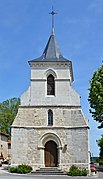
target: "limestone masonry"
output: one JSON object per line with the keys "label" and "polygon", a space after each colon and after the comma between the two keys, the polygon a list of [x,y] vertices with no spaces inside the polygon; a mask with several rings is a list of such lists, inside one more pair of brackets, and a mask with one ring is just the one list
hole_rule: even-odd
{"label": "limestone masonry", "polygon": [[52,32],[49,39],[45,49],[43,53],[39,58],[29,61],[29,63],[31,70],[31,83],[28,89],[22,94],[21,99],[21,104],[18,111],[17,115],[12,125],[11,146],[12,144],[12,165],[26,164],[32,166],[34,171],[38,168],[45,167],[56,167],[60,168],[64,170],[68,169],[72,164],[76,165],[80,167],[84,167],[89,168],[89,128],[87,122],[87,120],[82,111],[80,103],[80,97],[78,93],[72,88],[73,77],[72,62],[64,58],[61,53],[55,36],[53,26],[52,28]]}

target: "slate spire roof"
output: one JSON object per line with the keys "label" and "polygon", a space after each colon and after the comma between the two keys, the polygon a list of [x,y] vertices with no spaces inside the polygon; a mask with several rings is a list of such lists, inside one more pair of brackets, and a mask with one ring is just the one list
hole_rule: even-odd
{"label": "slate spire roof", "polygon": [[68,61],[66,58],[65,59],[61,53],[58,43],[56,39],[56,37],[53,31],[50,36],[46,46],[43,52],[42,56],[40,56],[40,57],[33,60],[31,61]]}
{"label": "slate spire roof", "polygon": [[52,16],[52,27],[51,34],[48,41],[46,46],[43,52],[42,56],[40,56],[40,57],[30,61],[28,62],[34,62],[39,61],[37,62],[42,61],[46,62],[49,61],[55,61],[53,62],[60,61],[70,61],[63,57],[63,55],[61,53],[58,43],[56,39],[56,37],[54,31],[54,15],[56,14],[58,14],[53,11],[53,6],[52,8],[52,12],[48,14],[51,14]]}
{"label": "slate spire roof", "polygon": [[56,37],[54,33],[54,30],[53,30],[50,36],[46,46],[43,52],[42,56],[40,56],[40,57],[30,61],[36,61],[34,62],[39,61],[37,62],[42,61],[46,61],[44,62],[51,61],[68,61],[66,58],[65,59],[61,53],[58,43],[56,39]]}
{"label": "slate spire roof", "polygon": [[49,39],[45,48],[42,57],[43,55],[43,59],[41,60],[46,61],[65,61],[66,59],[62,56],[58,43],[56,39],[56,37],[54,33],[52,33],[49,38]]}

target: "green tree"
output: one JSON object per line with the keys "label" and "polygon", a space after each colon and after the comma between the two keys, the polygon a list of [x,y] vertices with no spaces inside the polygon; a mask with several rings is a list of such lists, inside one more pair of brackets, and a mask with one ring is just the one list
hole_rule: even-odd
{"label": "green tree", "polygon": [[18,98],[12,98],[10,99],[9,99],[1,103],[0,104],[0,127],[1,131],[10,135],[10,129],[11,125],[15,118],[18,110],[18,107],[20,103],[20,99]]}
{"label": "green tree", "polygon": [[101,138],[101,140],[100,138],[97,142],[100,149],[100,159],[103,160],[103,134]]}
{"label": "green tree", "polygon": [[90,112],[92,115],[93,119],[97,121],[97,122],[101,124],[97,127],[99,128],[103,128],[103,65],[100,66],[102,67],[99,67],[97,71],[95,71],[90,81],[89,96],[88,100],[89,100],[90,106],[91,110],[90,108]]}

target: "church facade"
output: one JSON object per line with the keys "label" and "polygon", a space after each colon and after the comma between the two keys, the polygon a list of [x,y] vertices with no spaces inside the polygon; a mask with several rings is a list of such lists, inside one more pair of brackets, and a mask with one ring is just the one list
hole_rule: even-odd
{"label": "church facade", "polygon": [[45,167],[57,167],[63,170],[65,170],[72,165],[76,165],[79,167],[84,167],[89,168],[89,128],[87,122],[87,120],[82,111],[80,103],[80,97],[78,93],[72,88],[73,77],[72,62],[62,56],[53,28],[52,26],[52,32],[50,36],[42,56],[36,59],[28,61],[31,69],[31,76],[30,80],[31,82],[29,88],[22,94],[21,99],[21,104],[19,107],[17,115],[12,125],[11,134],[12,160],[11,162],[12,166],[22,164],[26,164],[32,166],[34,170]]}

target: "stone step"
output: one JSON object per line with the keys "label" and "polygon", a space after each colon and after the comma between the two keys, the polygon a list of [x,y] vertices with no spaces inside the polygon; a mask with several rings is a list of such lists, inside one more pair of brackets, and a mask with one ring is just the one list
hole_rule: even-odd
{"label": "stone step", "polygon": [[44,167],[46,168],[41,168],[36,170],[47,171],[51,170],[50,171],[54,170],[52,171],[56,171],[61,170],[57,167]]}
{"label": "stone step", "polygon": [[66,175],[63,171],[62,173],[60,172],[33,172],[30,174],[35,175]]}
{"label": "stone step", "polygon": [[32,174],[37,175],[66,175],[66,173],[65,173],[56,167],[48,167],[46,168],[42,168],[38,169],[34,172],[32,172]]}

